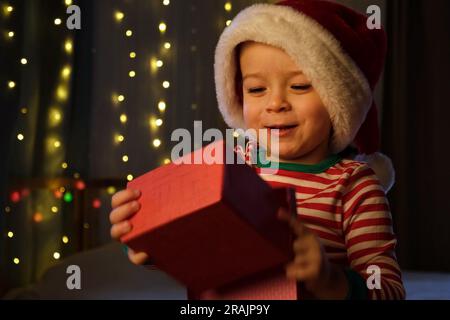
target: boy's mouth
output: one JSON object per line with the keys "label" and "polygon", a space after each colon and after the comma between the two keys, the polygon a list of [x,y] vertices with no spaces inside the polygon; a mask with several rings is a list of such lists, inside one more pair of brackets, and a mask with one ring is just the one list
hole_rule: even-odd
{"label": "boy's mouth", "polygon": [[286,136],[292,133],[297,126],[298,128],[298,125],[296,124],[294,125],[277,125],[265,126],[266,129],[268,129],[268,133],[270,134],[274,134],[275,136],[282,137]]}

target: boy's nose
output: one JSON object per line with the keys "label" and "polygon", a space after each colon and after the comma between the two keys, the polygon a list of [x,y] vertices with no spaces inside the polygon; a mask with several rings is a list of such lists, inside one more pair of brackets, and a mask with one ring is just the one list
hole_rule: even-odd
{"label": "boy's nose", "polygon": [[278,94],[272,96],[270,101],[266,109],[267,112],[282,112],[291,110],[291,106],[289,102],[284,98],[284,96]]}

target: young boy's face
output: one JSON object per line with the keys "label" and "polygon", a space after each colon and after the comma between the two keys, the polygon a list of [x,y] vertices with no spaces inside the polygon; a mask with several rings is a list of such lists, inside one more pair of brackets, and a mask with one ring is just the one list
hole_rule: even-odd
{"label": "young boy's face", "polygon": [[281,49],[271,46],[254,42],[246,42],[242,47],[240,53],[240,67],[242,75],[243,93],[243,107],[244,119],[247,129],[268,129],[269,135],[271,129],[279,128],[279,151],[280,161],[300,162],[305,164],[321,162],[328,154],[328,144],[331,127],[331,122],[328,114],[319,96],[309,81],[290,57]]}

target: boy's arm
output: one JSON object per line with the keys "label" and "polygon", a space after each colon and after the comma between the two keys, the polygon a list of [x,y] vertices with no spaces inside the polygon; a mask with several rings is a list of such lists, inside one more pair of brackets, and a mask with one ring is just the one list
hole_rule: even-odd
{"label": "boy's arm", "polygon": [[[349,182],[347,191],[343,196],[343,227],[346,243],[349,262],[352,269],[357,272],[366,280],[369,278],[368,299],[405,299],[405,292],[401,278],[401,271],[397,262],[395,251],[397,241],[392,228],[392,219],[387,198],[374,172],[366,165],[361,165],[354,170]],[[377,278],[378,270],[380,272]]]}

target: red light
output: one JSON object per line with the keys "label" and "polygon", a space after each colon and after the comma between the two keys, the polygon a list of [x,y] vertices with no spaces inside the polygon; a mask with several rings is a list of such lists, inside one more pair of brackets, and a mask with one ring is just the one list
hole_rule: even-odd
{"label": "red light", "polygon": [[10,198],[12,202],[16,203],[20,201],[21,197],[20,193],[16,191],[15,191],[11,193]]}
{"label": "red light", "polygon": [[54,193],[55,198],[60,199],[62,198],[63,194],[61,191],[57,190],[55,190]]}
{"label": "red light", "polygon": [[98,199],[94,199],[92,203],[93,208],[97,209],[101,207],[101,201]]}
{"label": "red light", "polygon": [[78,180],[75,184],[75,188],[78,190],[84,190],[86,187],[85,183],[81,180]]}

